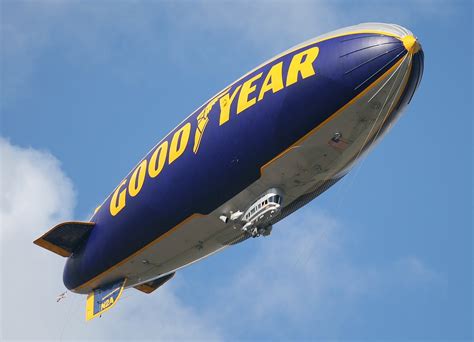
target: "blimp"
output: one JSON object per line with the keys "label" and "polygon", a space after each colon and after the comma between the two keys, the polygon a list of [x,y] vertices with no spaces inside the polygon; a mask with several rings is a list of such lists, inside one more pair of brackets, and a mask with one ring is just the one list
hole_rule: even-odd
{"label": "blimp", "polygon": [[66,288],[77,294],[86,294],[86,320],[97,317],[114,306],[125,289],[133,288],[147,294],[151,293],[168,281],[182,268],[224,249],[252,238],[267,238],[277,223],[317,197],[345,176],[356,162],[388,132],[410,102],[422,78],[424,59],[422,47],[412,32],[395,24],[365,23],[330,32],[300,44],[272,58],[249,72],[213,96],[155,145],[120,182],[87,222],[62,222],[35,240],[35,244],[66,258],[63,279]]}

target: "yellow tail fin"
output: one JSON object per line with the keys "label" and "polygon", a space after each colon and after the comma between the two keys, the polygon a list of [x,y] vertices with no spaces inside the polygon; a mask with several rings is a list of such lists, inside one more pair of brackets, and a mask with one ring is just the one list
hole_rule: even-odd
{"label": "yellow tail fin", "polygon": [[100,315],[111,308],[116,304],[120,297],[122,293],[126,283],[126,279],[122,279],[120,280],[97,289],[96,289],[88,295],[86,305],[86,321],[90,320]]}

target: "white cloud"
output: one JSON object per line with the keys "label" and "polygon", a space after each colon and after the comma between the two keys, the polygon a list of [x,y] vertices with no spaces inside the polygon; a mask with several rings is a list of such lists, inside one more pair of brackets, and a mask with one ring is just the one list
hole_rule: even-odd
{"label": "white cloud", "polygon": [[[51,340],[63,338],[88,339],[147,338],[177,339],[182,338],[196,338],[215,339],[219,337],[218,330],[192,309],[181,303],[174,293],[174,284],[166,285],[158,293],[148,296],[133,290],[127,291],[118,306],[99,319],[86,324],[84,317],[85,297],[71,294],[63,301],[56,303],[56,296],[65,290],[62,281],[62,269],[66,260],[35,245],[31,242],[55,224],[63,220],[72,219],[75,197],[72,182],[62,171],[58,160],[49,153],[29,148],[24,148],[13,145],[7,140],[0,138],[1,176],[0,229],[1,263],[1,296],[0,335],[2,339],[44,339]],[[179,282],[179,277],[172,282]]]}
{"label": "white cloud", "polygon": [[75,202],[75,197],[72,182],[61,170],[59,161],[49,153],[40,151],[30,148],[22,148],[14,145],[0,137],[0,152],[2,164],[0,182],[2,191],[0,204],[2,228],[1,235],[3,241],[10,241],[22,237],[34,237],[44,231],[52,221],[59,221],[71,216]]}
{"label": "white cloud", "polygon": [[71,338],[78,339],[115,339],[120,338],[143,339],[215,339],[242,336],[242,326],[250,333],[265,333],[268,338],[280,337],[274,327],[279,320],[285,321],[285,331],[307,337],[334,337],[367,296],[407,288],[417,288],[439,280],[440,276],[415,256],[402,257],[386,265],[366,265],[354,262],[346,252],[346,231],[341,223],[324,213],[306,208],[276,226],[270,238],[263,238],[246,242],[252,248],[245,264],[229,277],[222,280],[224,285],[212,290],[212,300],[202,307],[194,308],[192,303],[183,303],[176,294],[181,282],[181,273],[153,295],[145,295],[132,289],[125,292],[119,304],[101,318],[85,323],[84,318],[85,297],[72,294],[58,304],[54,298],[64,290],[61,278],[64,259],[34,245],[32,241],[57,222],[72,218],[75,194],[72,183],[62,171],[58,160],[49,153],[16,146],[0,137],[1,179],[0,221],[1,225],[1,338],[49,339]]}
{"label": "white cloud", "polygon": [[[54,322],[48,319],[52,317],[60,317],[61,313],[51,316],[52,312],[50,303],[54,303],[54,297],[62,291],[61,271],[64,260],[34,246],[32,242],[55,223],[72,217],[75,196],[71,181],[62,173],[58,160],[48,153],[12,145],[7,140],[0,138],[1,175],[0,180],[1,190],[0,215],[1,233],[0,237],[1,249],[1,280],[2,290],[1,295],[2,309],[1,313],[2,333],[5,337],[21,335],[25,337],[44,336],[53,329]],[[26,321],[30,329],[25,329]]]}
{"label": "white cloud", "polygon": [[[367,299],[405,291],[406,288],[419,289],[441,278],[416,256],[403,257],[388,263],[376,265],[353,260],[345,248],[349,245],[346,227],[332,217],[320,211],[311,211],[315,207],[311,206],[293,215],[275,227],[270,238],[255,241],[257,247],[249,252],[247,259],[248,263],[241,269],[236,270],[236,274],[226,281],[216,295],[216,303],[210,310],[217,307],[221,308],[215,320],[226,326],[230,335],[242,336],[242,326],[250,336],[264,334],[269,338],[333,338],[340,335],[342,327],[350,320],[357,316]],[[281,321],[285,323],[285,337],[273,327]]]}
{"label": "white cloud", "polygon": [[[268,333],[268,338],[287,338],[329,336],[337,330],[337,325],[344,321],[344,312],[352,307],[352,301],[358,298],[366,289],[361,271],[352,265],[344,252],[344,232],[339,222],[323,212],[310,212],[306,210],[293,215],[275,227],[271,237],[257,242],[258,246],[248,258],[248,264],[236,273],[216,296],[222,310],[216,320],[228,322],[230,334],[238,334],[242,326],[253,334]],[[281,320],[285,325],[285,332],[297,335],[281,336],[279,331],[274,329],[275,323]],[[323,325],[320,330],[312,332],[307,329],[313,329],[318,322]]]}
{"label": "white cloud", "polygon": [[394,278],[397,277],[398,283],[407,287],[412,287],[418,285],[424,285],[432,283],[438,283],[444,281],[443,277],[438,273],[432,269],[427,266],[422,260],[415,256],[407,256],[401,258],[394,262],[392,268],[390,270]]}

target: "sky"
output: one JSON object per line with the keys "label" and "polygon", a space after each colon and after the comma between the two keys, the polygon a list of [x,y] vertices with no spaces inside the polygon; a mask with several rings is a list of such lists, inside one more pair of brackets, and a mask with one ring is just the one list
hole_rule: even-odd
{"label": "sky", "polygon": [[[0,241],[1,255],[0,304],[0,339],[86,340],[90,339],[247,340],[473,340],[473,200],[473,6],[471,1],[246,1],[234,2],[202,1],[23,1],[1,0],[0,5]],[[128,289],[118,304],[99,319],[85,323],[85,297],[68,293],[66,299],[56,303],[56,296],[65,290],[62,280],[63,259],[31,243],[56,223],[67,220],[87,220],[93,211],[150,148],[207,99],[261,62],[303,41],[335,29],[368,21],[396,23],[408,28],[419,38],[425,53],[425,71],[422,83],[407,111],[381,143],[356,166],[348,176],[310,204],[275,226],[270,237],[248,240],[178,272],[175,278],[151,295]]]}

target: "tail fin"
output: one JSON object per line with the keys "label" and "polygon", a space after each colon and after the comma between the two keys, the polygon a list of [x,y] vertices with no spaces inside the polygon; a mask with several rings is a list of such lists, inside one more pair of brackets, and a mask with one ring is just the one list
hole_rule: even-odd
{"label": "tail fin", "polygon": [[168,281],[175,275],[175,272],[172,273],[157,279],[148,282],[140,285],[134,286],[134,288],[138,290],[148,294],[154,291],[158,288],[165,284]]}
{"label": "tail fin", "polygon": [[100,315],[114,306],[120,297],[123,291],[126,282],[126,278],[114,282],[96,289],[88,295],[86,305],[86,320],[90,320]]}
{"label": "tail fin", "polygon": [[51,251],[63,257],[69,257],[88,237],[95,223],[91,222],[65,222],[57,225],[42,236],[34,241],[35,244]]}

